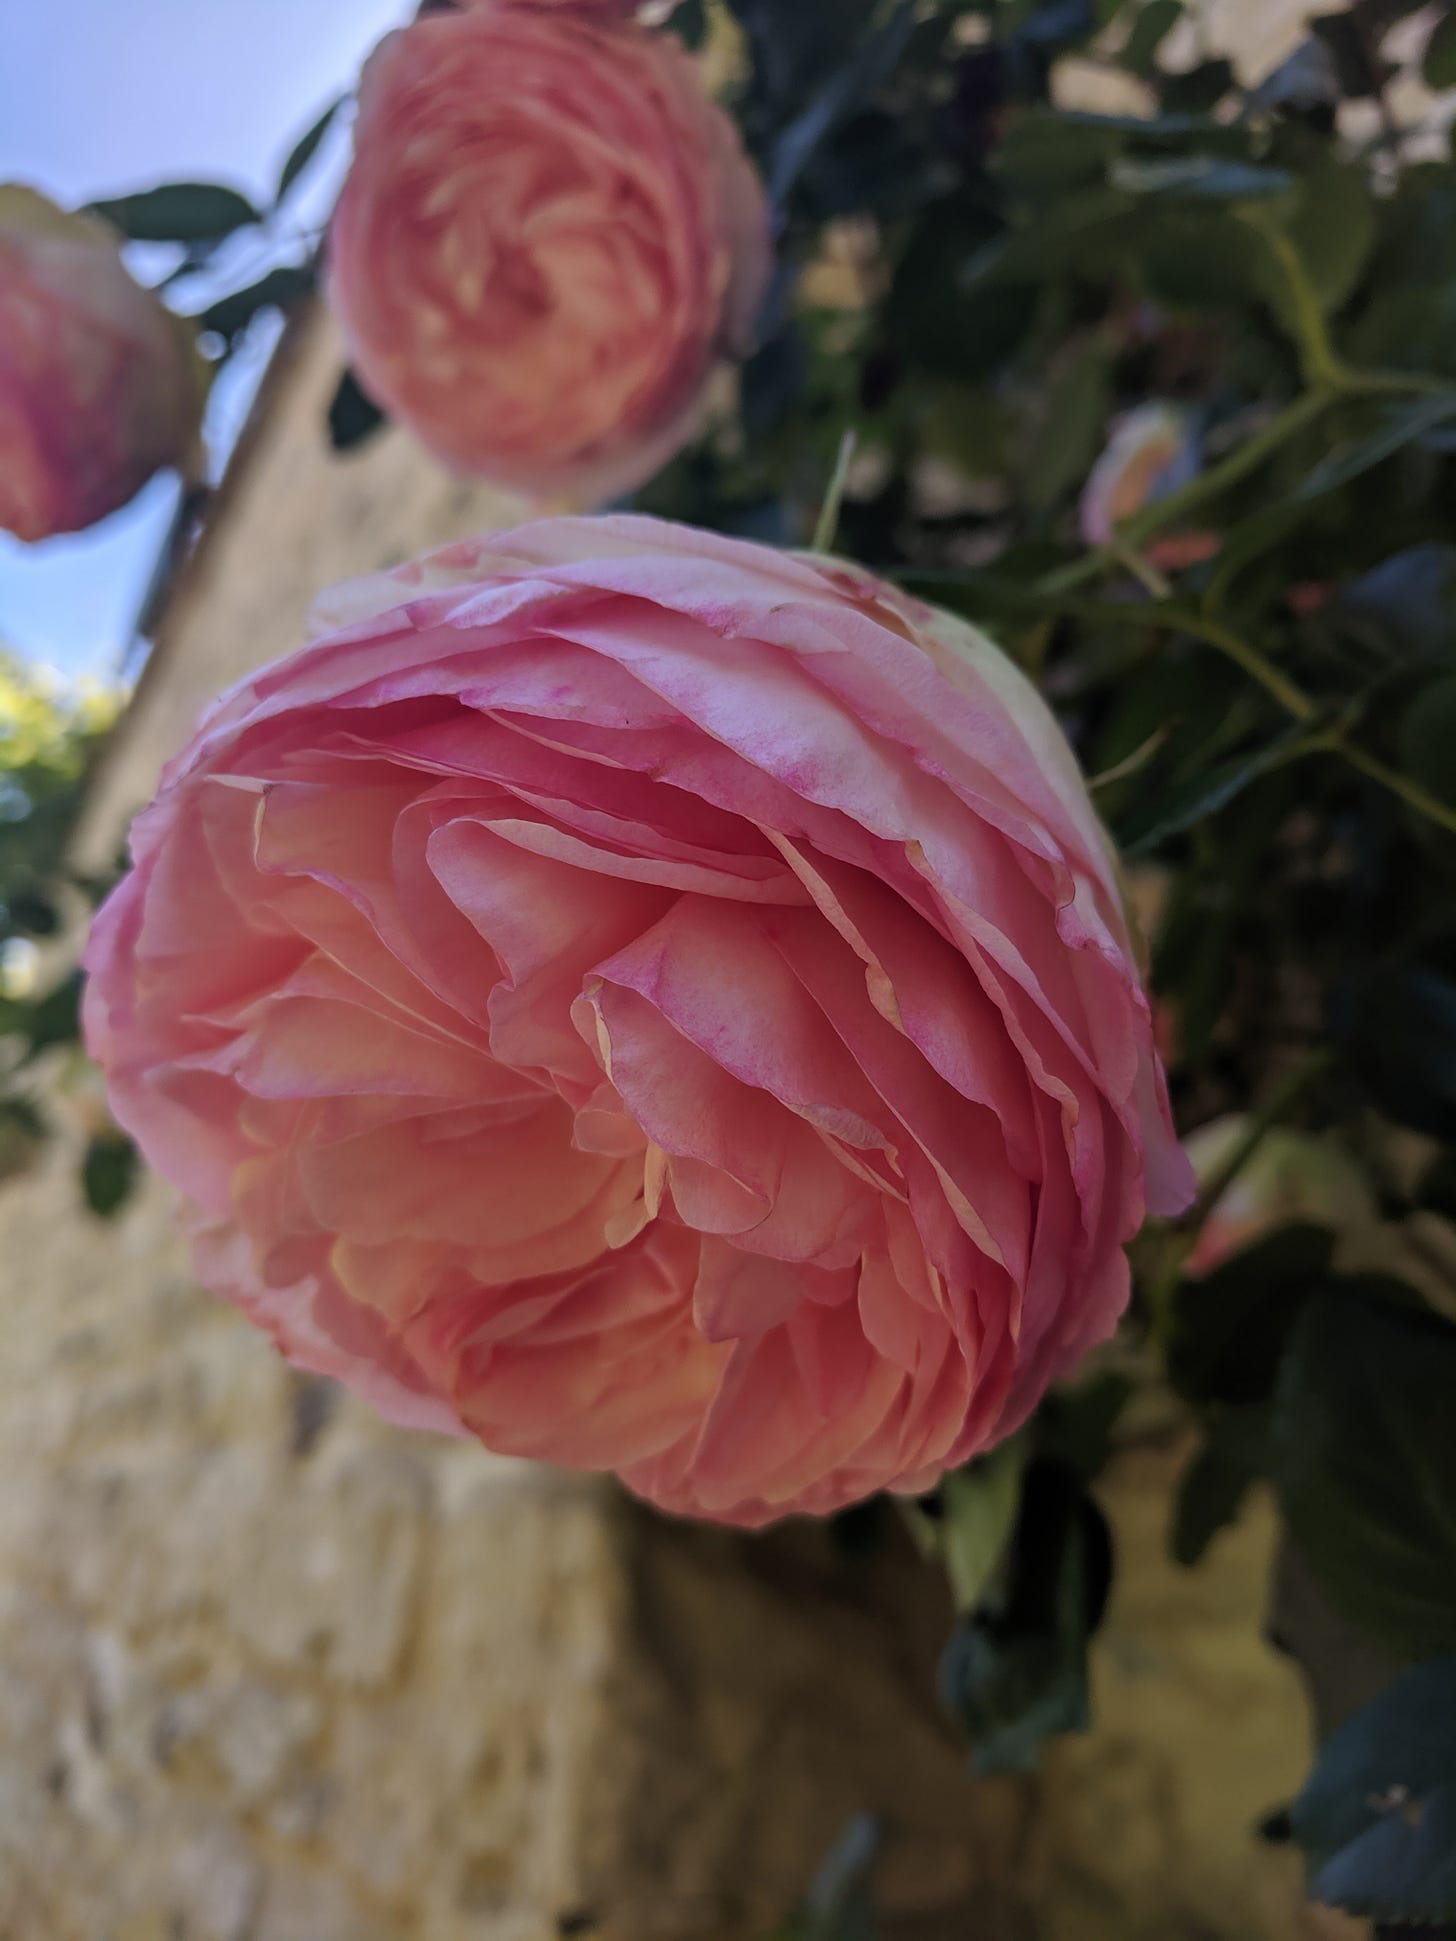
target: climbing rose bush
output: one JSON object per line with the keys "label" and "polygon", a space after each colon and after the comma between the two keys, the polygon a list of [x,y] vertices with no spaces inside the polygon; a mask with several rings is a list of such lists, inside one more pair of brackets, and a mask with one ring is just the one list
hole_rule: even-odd
{"label": "climbing rose bush", "polygon": [[202,368],[189,342],[186,326],[131,277],[120,255],[119,238],[99,220],[67,213],[28,187],[0,184],[0,527],[27,541],[83,529],[124,505],[159,468],[187,465],[197,445],[203,398]]}
{"label": "climbing rose bush", "polygon": [[852,568],[637,517],[549,521],[452,547],[332,597],[314,643],[235,688],[206,717],[133,832],[134,868],[100,914],[90,942],[86,1029],[120,1119],[194,1203],[198,1267],[302,1365],[345,1380],[403,1423],[464,1427],[497,1451],[619,1472],[631,1488],[671,1510],[743,1524],[840,1507],[883,1487],[915,1492],[1020,1424],[1048,1385],[1112,1330],[1129,1291],[1123,1245],[1149,1211],[1174,1213],[1189,1196],[1110,853],[1066,744],[1032,687],[983,635]]}
{"label": "climbing rose bush", "polygon": [[464,10],[430,15],[385,39],[369,61],[361,86],[354,161],[331,228],[331,295],[364,386],[448,465],[535,493],[594,504],[640,484],[677,451],[699,424],[707,384],[722,357],[746,350],[770,274],[768,205],[732,122],[705,94],[693,62],[675,37],[638,28],[616,7],[478,0]]}

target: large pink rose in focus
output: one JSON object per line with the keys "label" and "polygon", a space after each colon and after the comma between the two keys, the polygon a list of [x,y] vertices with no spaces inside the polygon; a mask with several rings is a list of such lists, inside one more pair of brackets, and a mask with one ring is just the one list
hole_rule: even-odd
{"label": "large pink rose in focus", "polygon": [[448,465],[535,493],[595,503],[641,484],[696,430],[709,378],[721,357],[746,349],[772,266],[767,203],[730,119],[706,96],[694,65],[677,39],[608,16],[619,10],[516,0],[477,0],[462,10],[428,15],[382,41],[363,75],[353,164],[331,227],[331,296],[364,386]]}
{"label": "large pink rose in focus", "polygon": [[203,399],[202,368],[187,338],[187,326],[129,276],[115,234],[100,221],[63,211],[29,188],[0,184],[0,527],[28,541],[85,528],[123,505],[159,468],[187,465],[196,447]]}
{"label": "large pink rose in focus", "polygon": [[456,546],[333,597],[323,638],[239,686],[213,708],[133,831],[135,866],[94,925],[85,1024],[119,1119],[196,1204],[196,1255],[205,1281],[246,1308],[294,1360],[360,1388],[400,1422],[463,1426],[497,1451],[620,1473],[631,1488],[671,1510],[753,1525],[791,1511],[828,1512],[883,1487],[914,1492],[1017,1426],[1049,1384],[1113,1328],[1128,1295],[1124,1240],[1189,1197],[1109,852],[1066,744],[1031,686],[982,635],[850,568],[635,517],[555,520]]}

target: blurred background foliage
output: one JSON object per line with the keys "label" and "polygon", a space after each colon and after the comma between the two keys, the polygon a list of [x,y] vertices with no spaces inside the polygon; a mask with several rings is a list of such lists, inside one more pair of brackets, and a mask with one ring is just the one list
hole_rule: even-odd
{"label": "blurred background foliage", "polygon": [[[1087,1655],[1115,1566],[1096,1496],[1097,1471],[1138,1410],[1175,1401],[1198,1436],[1168,1527],[1179,1560],[1201,1558],[1258,1482],[1275,1487],[1294,1546],[1336,1616],[1407,1669],[1334,1735],[1292,1812],[1249,1779],[1249,1814],[1307,1849],[1321,1897],[1386,1925],[1456,1923],[1456,669],[1456,178],[1450,135],[1456,28],[1449,6],[1366,0],[1318,15],[1277,65],[1247,73],[1209,45],[1203,9],[1172,0],[680,0],[670,19],[734,107],[778,213],[779,266],[756,351],[723,391],[709,433],[637,497],[642,509],[783,545],[809,545],[829,509],[837,550],[984,625],[1038,682],[1072,738],[1126,862],[1129,897],[1150,937],[1152,987],[1181,1130],[1229,1123],[1191,1214],[1138,1243],[1134,1311],[1114,1351],[1015,1440],[907,1512],[917,1542],[947,1568],[960,1615],[942,1667],[942,1696],[986,1769],[1026,1768],[1048,1735],[1086,1723]],[[38,1132],[25,1074],[74,1029],[75,984],[23,986],[15,969],[91,886],[66,877],[64,840],[105,716],[39,694],[0,662],[0,943],[10,982],[0,1010],[6,1138]],[[103,206],[136,241],[170,249],[169,289],[206,289],[205,343],[223,358],[259,316],[307,296],[315,266],[301,250],[219,295],[205,277],[224,238],[275,219],[230,191],[194,182]],[[855,1827],[783,1934],[799,1941],[871,1941],[873,1830]],[[1338,1187],[1251,1189],[1271,1135],[1296,1141]],[[123,1141],[100,1127],[88,1147],[87,1192],[98,1213],[121,1203],[131,1166]],[[344,372],[327,423],[341,451],[376,432],[382,414]],[[277,188],[284,209],[339,110],[300,139]],[[882,1505],[844,1520],[845,1543],[873,1542]]]}
{"label": "blurred background foliage", "polygon": [[[1175,1556],[1196,1562],[1261,1479],[1276,1487],[1292,1541],[1337,1617],[1413,1671],[1332,1740],[1303,1802],[1268,1825],[1306,1847],[1321,1897],[1390,1926],[1456,1920],[1456,1706],[1429,1710],[1456,1662],[1456,1006],[1456,187],[1444,90],[1456,84],[1456,32],[1449,9],[1371,0],[1312,18],[1306,38],[1266,73],[1236,72],[1179,0],[1027,0],[1001,5],[729,0],[742,51],[736,104],[781,216],[781,269],[762,339],[716,432],[640,495],[650,510],[792,546],[810,543],[842,437],[854,433],[836,549],[986,626],[1039,682],[1079,750],[1151,940],[1153,990],[1181,1129],[1233,1122],[1191,1215],[1139,1244],[1134,1315],[1108,1366],[1046,1406],[1023,1439],[955,1478],[911,1514],[923,1546],[946,1562],[961,1614],[942,1669],[943,1694],[987,1769],[1028,1766],[1046,1735],[1086,1723],[1086,1644],[1103,1613],[1112,1561],[1094,1483],[1114,1436],[1169,1386],[1200,1430],[1168,1527]],[[1202,1246],[1270,1136],[1295,1139],[1342,1183],[1334,1192],[1268,1191],[1225,1245]],[[792,1932],[849,1939],[874,1931],[854,1839],[839,1889],[820,1887]],[[713,9],[678,13],[689,36],[714,31]],[[1249,1816],[1273,1807],[1250,1774]]]}
{"label": "blurred background foliage", "polygon": [[[81,975],[70,968],[63,938],[114,881],[78,874],[68,865],[67,852],[92,763],[119,711],[121,694],[93,683],[67,684],[0,648],[0,1179],[26,1166],[47,1126],[41,1074],[76,1056]],[[122,1203],[136,1167],[131,1143],[107,1120],[94,1116],[83,1162],[83,1182],[92,1211],[108,1215]]]}

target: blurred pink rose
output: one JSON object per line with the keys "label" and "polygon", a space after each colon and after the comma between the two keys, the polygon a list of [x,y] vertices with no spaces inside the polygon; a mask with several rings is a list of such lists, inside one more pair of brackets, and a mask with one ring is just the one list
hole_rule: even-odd
{"label": "blurred pink rose", "polygon": [[[1376,1217],[1370,1193],[1356,1165],[1328,1140],[1281,1128],[1269,1130],[1214,1207],[1184,1268],[1191,1275],[1208,1273],[1276,1227],[1295,1221],[1312,1222],[1344,1231],[1370,1225]],[[1200,1184],[1212,1181],[1246,1135],[1249,1121],[1241,1115],[1229,1115],[1200,1127],[1186,1141],[1186,1150]]]}
{"label": "blurred pink rose", "polygon": [[522,4],[531,4],[563,12],[568,10],[602,19],[609,18],[620,20],[634,19],[646,10],[646,0],[522,0]]}
{"label": "blurred pink rose", "polygon": [[[1115,422],[1113,434],[1089,476],[1081,501],[1080,516],[1082,534],[1088,545],[1105,546],[1114,539],[1117,526],[1150,504],[1192,480],[1199,468],[1199,452],[1186,411],[1155,400],[1137,407]],[[1195,542],[1192,562],[1166,551],[1173,542],[1165,540],[1165,561],[1171,570],[1208,556],[1208,534],[1189,536]]]}
{"label": "blurred pink rose", "polygon": [[769,218],[764,195],[730,120],[705,94],[692,61],[674,36],[586,17],[578,10],[517,0],[478,0],[464,11],[431,15],[384,39],[362,81],[355,159],[331,228],[331,294],[364,386],[448,465],[533,492],[593,503],[640,485],[688,440],[700,420],[706,385],[720,357],[746,349],[771,269]]}
{"label": "blurred pink rose", "polygon": [[121,259],[118,237],[100,221],[66,213],[30,188],[0,184],[0,527],[27,541],[82,529],[121,507],[160,467],[188,464],[196,449],[204,390],[201,365],[189,343],[186,325],[132,279]]}
{"label": "blurred pink rose", "polygon": [[1066,744],[1032,687],[983,636],[850,568],[639,518],[549,521],[454,547],[332,598],[324,638],[238,687],[213,708],[133,832],[135,867],[96,920],[86,1027],[120,1120],[196,1204],[199,1269],[303,1365],[344,1379],[402,1422],[463,1425],[497,1451],[620,1472],[632,1489],[673,1510],[752,1525],[791,1511],[825,1513],[883,1487],[916,1491],[1019,1424],[1051,1381],[1112,1330],[1128,1295],[1124,1240],[1189,1195],[1107,847]]}

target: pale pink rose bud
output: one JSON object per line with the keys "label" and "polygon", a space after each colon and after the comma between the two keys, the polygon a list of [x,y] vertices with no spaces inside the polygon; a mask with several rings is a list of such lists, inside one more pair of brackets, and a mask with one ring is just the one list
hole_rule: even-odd
{"label": "pale pink rose bud", "polygon": [[331,229],[331,294],[363,386],[449,466],[534,493],[596,503],[635,487],[660,468],[698,428],[708,382],[721,358],[747,349],[772,265],[767,200],[730,120],[705,94],[694,64],[676,37],[529,0],[477,0],[461,11],[429,15],[383,41],[364,70],[353,162]]}
{"label": "pale pink rose bud", "polygon": [[187,325],[133,279],[123,263],[117,235],[98,220],[65,212],[31,189],[0,184],[0,527],[27,541],[85,528],[125,504],[154,473],[165,466],[187,467],[196,453],[205,383]]}
{"label": "pale pink rose bud", "polygon": [[1016,1428],[1049,1385],[1112,1330],[1129,1294],[1124,1245],[1150,1210],[1175,1213],[1189,1196],[1110,853],[1067,744],[1028,681],[983,635],[850,568],[641,518],[557,519],[456,546],[333,597],[328,634],[236,688],[210,711],[133,832],[134,868],[95,921],[85,1025],[118,1118],[194,1204],[198,1269],[304,1366],[345,1380],[402,1422],[462,1426],[498,1452],[617,1472],[666,1509],[751,1526],[791,1512],[827,1513],[883,1488],[915,1492]]}
{"label": "pale pink rose bud", "polygon": [[[1083,493],[1080,510],[1081,532],[1088,545],[1109,545],[1119,524],[1191,480],[1199,469],[1198,447],[1185,410],[1157,401],[1138,406],[1116,422],[1111,439],[1093,468]],[[1195,538],[1194,559],[1208,557],[1207,534]],[[1170,568],[1190,562],[1169,556]]]}
{"label": "pale pink rose bud", "polygon": [[[1327,1140],[1278,1127],[1268,1131],[1215,1205],[1184,1268],[1192,1275],[1206,1274],[1274,1228],[1293,1222],[1313,1222],[1346,1233],[1371,1224],[1375,1216],[1371,1195],[1357,1167]],[[1231,1114],[1199,1128],[1186,1140],[1186,1151],[1200,1185],[1207,1185],[1234,1155],[1249,1129],[1246,1117]]]}

